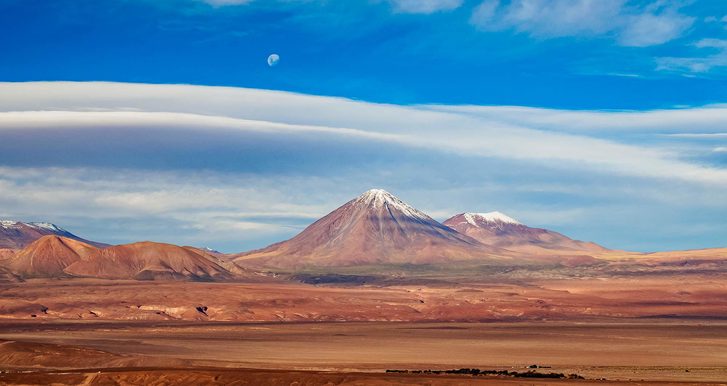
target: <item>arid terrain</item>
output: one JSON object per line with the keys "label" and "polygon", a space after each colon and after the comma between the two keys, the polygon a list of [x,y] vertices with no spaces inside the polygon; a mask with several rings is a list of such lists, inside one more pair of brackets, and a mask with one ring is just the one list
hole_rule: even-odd
{"label": "arid terrain", "polygon": [[[238,323],[60,322],[51,323],[3,322],[0,337],[0,360],[5,371],[0,377],[0,382],[46,382],[51,379],[60,384],[108,384],[141,384],[169,382],[263,384],[367,384],[453,384],[468,384],[476,380],[491,384],[545,384],[570,382],[587,385],[604,378],[599,384],[656,382],[662,384],[718,383],[727,378],[727,324],[721,322],[652,320],[648,321],[594,321],[587,323],[559,322],[485,323],[265,323],[243,324]],[[537,379],[520,380],[509,377],[460,375],[392,374],[385,370],[404,369],[411,370],[472,368],[526,372],[531,365],[539,366],[536,372],[577,374],[590,380],[559,380]]]}
{"label": "arid terrain", "polygon": [[[234,283],[150,282],[85,279],[33,279],[0,287],[0,368],[0,384],[46,384],[51,379],[58,384],[277,384],[428,384],[455,385],[482,382],[489,384],[630,384],[650,384],[717,384],[727,379],[727,286],[722,275],[686,274],[679,277],[661,274],[650,277],[632,277],[511,280],[453,285],[443,280],[426,284],[307,284],[272,278],[265,282]],[[578,374],[587,380],[524,379],[502,376],[411,373],[385,373],[386,370],[448,370],[461,368],[549,373]]]}
{"label": "arid terrain", "polygon": [[[687,274],[676,275],[667,274],[592,278],[513,278],[507,281],[495,275],[490,280],[453,284],[441,278],[405,278],[399,283],[373,279],[371,284],[305,284],[268,278],[266,282],[233,283],[155,282],[85,279],[33,279],[0,287],[0,319],[49,321],[53,320],[188,321],[276,322],[397,321],[479,322],[484,321],[571,320],[587,320],[593,318],[657,318],[662,317],[718,319],[727,318],[727,284],[723,275]],[[332,279],[366,281],[359,276],[337,276]],[[327,279],[331,276],[304,275],[305,280]]]}
{"label": "arid terrain", "polygon": [[39,228],[55,234],[36,235],[37,224],[5,221],[5,243],[24,247],[4,250],[0,262],[0,383],[7,384],[305,384],[456,385],[476,383],[497,384],[713,384],[727,381],[727,251],[723,249],[645,253],[611,250],[543,229],[528,227],[501,213],[462,213],[442,224],[385,191],[371,190],[317,221],[295,237],[259,250],[229,255],[205,249],[150,242],[111,246],[87,242],[52,224]]}
{"label": "arid terrain", "polygon": [[0,0],[0,385],[101,386],[247,385],[252,386],[699,386],[727,384],[727,0]]}

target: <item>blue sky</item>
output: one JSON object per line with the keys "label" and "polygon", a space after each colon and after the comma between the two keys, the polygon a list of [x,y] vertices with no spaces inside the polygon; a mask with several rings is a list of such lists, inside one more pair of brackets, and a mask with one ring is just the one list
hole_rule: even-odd
{"label": "blue sky", "polygon": [[[727,39],[724,17],[727,8],[723,1],[654,1],[522,0],[510,2],[453,0],[287,1],[118,0],[102,1],[59,0],[55,1],[3,0],[0,4],[0,22],[2,26],[0,74],[4,80],[98,80],[238,86],[282,90],[393,103],[505,104],[565,108],[633,109],[721,103],[727,98],[727,48],[710,46],[708,39]],[[280,65],[271,72],[264,59],[273,51],[282,57]]]}
{"label": "blue sky", "polygon": [[[372,187],[383,187],[441,220],[457,212],[499,210],[523,222],[620,249],[655,250],[727,246],[727,62],[727,6],[723,1],[455,0],[286,1],[194,0],[24,1],[0,0],[0,128],[0,217],[56,222],[86,237],[116,243],[147,239],[241,251],[284,239],[352,197]],[[272,52],[281,56],[274,68],[265,61]]]}

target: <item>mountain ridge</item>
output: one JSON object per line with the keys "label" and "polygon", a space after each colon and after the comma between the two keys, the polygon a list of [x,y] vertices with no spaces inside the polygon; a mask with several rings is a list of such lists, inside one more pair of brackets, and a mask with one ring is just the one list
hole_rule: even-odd
{"label": "mountain ridge", "polygon": [[484,214],[478,213],[461,213],[453,216],[442,223],[487,245],[498,247],[521,253],[530,253],[539,255],[556,254],[592,254],[608,252],[607,249],[595,243],[572,239],[562,234],[548,229],[531,227],[520,222],[500,212],[489,212]]}
{"label": "mountain ridge", "polygon": [[455,260],[479,259],[494,262],[510,260],[507,251],[482,245],[476,240],[440,223],[383,189],[371,189],[342,205],[306,228],[293,238],[253,251],[234,255],[235,260],[240,263],[280,268],[299,268],[307,266],[348,266],[374,264],[432,264]]}
{"label": "mountain ridge", "polygon": [[110,279],[160,280],[223,281],[254,277],[254,273],[220,257],[192,247],[182,247],[171,244],[146,241],[100,248],[82,242],[77,240],[55,235],[46,235],[9,257],[0,262],[4,269],[22,278],[50,278],[83,277]]}
{"label": "mountain ridge", "polygon": [[0,220],[0,248],[13,249],[21,249],[26,247],[43,236],[52,235],[60,236],[80,241],[98,247],[105,247],[110,245],[93,241],[82,238],[55,224],[47,222],[25,222],[14,220]]}

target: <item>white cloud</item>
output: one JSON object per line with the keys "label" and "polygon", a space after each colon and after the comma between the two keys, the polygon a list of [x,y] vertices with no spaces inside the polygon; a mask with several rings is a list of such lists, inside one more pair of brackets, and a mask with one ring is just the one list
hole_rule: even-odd
{"label": "white cloud", "polygon": [[[241,250],[246,243],[255,243],[260,237],[271,236],[282,238],[302,229],[303,225],[324,214],[331,208],[298,192],[308,191],[314,186],[324,187],[335,182],[319,180],[315,178],[270,177],[209,172],[204,173],[121,170],[108,170],[96,168],[48,168],[0,167],[0,216],[28,220],[58,221],[64,226],[85,236],[111,242],[126,242],[149,238],[142,224],[157,223],[165,224],[154,230],[154,240],[202,245],[204,240],[223,241]],[[119,228],[119,224],[131,223],[135,226]]]}
{"label": "white cloud", "polygon": [[702,39],[694,44],[694,46],[701,49],[708,50],[713,53],[704,56],[682,57],[662,57],[657,59],[657,70],[693,74],[705,73],[717,69],[722,69],[727,68],[727,40],[721,39]]}
{"label": "white cloud", "polygon": [[215,7],[227,6],[236,5],[242,5],[247,4],[253,1],[254,0],[200,0]]}
{"label": "white cloud", "polygon": [[[0,115],[0,132],[15,127],[44,127],[48,130],[58,130],[67,127],[83,126],[98,130],[119,126],[166,127],[172,130],[184,127],[207,131],[223,139],[230,130],[263,131],[284,137],[288,133],[302,133],[307,138],[329,135],[358,137],[362,140],[385,142],[435,151],[523,161],[546,162],[566,168],[591,169],[596,171],[654,178],[674,178],[695,182],[727,184],[727,171],[681,160],[679,155],[664,149],[626,144],[590,135],[578,128],[593,125],[601,130],[623,128],[632,125],[673,127],[674,121],[697,127],[725,123],[725,108],[645,112],[641,113],[575,112],[512,107],[396,106],[264,90],[177,85],[151,85],[112,83],[35,82],[35,83],[0,83],[0,109],[7,111]],[[518,120],[506,119],[523,112],[532,113],[532,117]],[[565,123],[565,133],[552,129]],[[142,111],[114,111],[119,108],[137,109]],[[76,111],[34,112],[47,109]],[[78,111],[89,109],[107,109],[112,111]],[[551,122],[545,128],[539,122]],[[131,143],[138,139],[129,137]]]}
{"label": "white cloud", "polygon": [[641,47],[661,44],[677,38],[693,24],[694,18],[682,15],[673,10],[667,10],[659,14],[649,13],[645,13],[629,16],[618,35],[618,40],[621,45]]}
{"label": "white cloud", "polygon": [[428,14],[441,11],[446,11],[455,9],[461,6],[463,0],[389,0],[395,11],[405,13],[415,13]]}
{"label": "white cloud", "polygon": [[598,35],[611,31],[613,19],[620,13],[624,1],[560,0],[547,1],[533,0],[515,0],[503,5],[499,0],[486,0],[475,9],[472,20],[478,27],[488,30],[502,30],[512,28],[520,32],[524,32],[539,37],[555,37],[579,35]]}
{"label": "white cloud", "polygon": [[[298,232],[302,227],[371,186],[385,187],[438,218],[463,210],[500,210],[535,226],[553,224],[575,231],[572,236],[593,239],[598,230],[608,232],[619,219],[607,217],[630,212],[645,216],[672,213],[674,221],[698,221],[696,209],[708,207],[709,213],[726,212],[724,193],[727,188],[727,170],[720,166],[707,166],[670,148],[643,139],[652,136],[678,143],[682,135],[719,135],[727,125],[727,105],[647,111],[573,111],[510,106],[398,106],[275,91],[222,87],[110,83],[34,82],[0,84],[0,215],[39,221],[57,221],[86,237],[119,243],[144,238],[238,251],[286,238]],[[178,166],[193,157],[188,149],[201,149],[207,160],[226,158],[225,152],[246,156],[248,149],[260,149],[258,154],[275,153],[263,162],[256,158],[229,158],[233,163],[269,166],[279,161],[271,143],[290,155],[293,163],[274,170],[215,170],[216,164]],[[632,245],[640,243],[640,233],[655,233],[652,222],[639,229],[639,223],[622,225],[624,238],[633,237]],[[80,158],[79,164],[62,164],[63,158],[96,146],[102,150]],[[160,170],[145,163],[150,140],[152,153],[168,162]],[[366,154],[349,162],[326,152],[340,148],[345,143],[344,152]],[[129,167],[104,163],[108,159],[131,156],[141,161]],[[302,171],[312,157],[321,157],[325,163]],[[190,147],[180,139],[194,133]],[[637,132],[639,141],[622,140]],[[692,155],[704,156],[706,146]],[[108,142],[98,141],[105,136],[113,136]],[[709,143],[709,151],[722,144]],[[684,137],[684,141],[697,141],[696,137]],[[543,196],[543,202],[528,200]]]}
{"label": "white cloud", "polygon": [[485,0],[476,7],[472,15],[471,22],[479,28],[485,30],[497,31],[510,29],[539,38],[550,38],[570,36],[601,37],[614,37],[619,44],[626,46],[645,46],[661,44],[678,37],[692,25],[694,18],[680,14],[675,8],[667,7],[658,2],[639,8],[632,7],[624,0],[601,1],[597,0],[512,0],[506,3],[496,0]]}
{"label": "white cloud", "polygon": [[713,139],[727,138],[727,133],[677,133],[673,134],[668,134],[672,137],[687,138]]}
{"label": "white cloud", "polygon": [[114,111],[14,111],[12,112],[0,112],[0,130],[7,129],[28,128],[55,130],[62,128],[83,128],[91,130],[96,130],[103,128],[155,127],[176,130],[187,128],[199,128],[207,130],[275,133],[282,135],[293,133],[323,134],[359,137],[363,139],[378,140],[395,142],[404,141],[403,137],[393,134],[373,132],[355,129],[281,123],[219,116],[172,112]]}
{"label": "white cloud", "polygon": [[707,106],[686,108],[637,111],[562,110],[516,106],[470,106],[466,105],[454,106],[440,105],[421,106],[429,109],[470,115],[486,121],[504,125],[527,127],[550,131],[593,135],[601,133],[612,134],[616,132],[645,133],[664,133],[707,130],[720,130],[727,125],[727,105],[717,104]]}

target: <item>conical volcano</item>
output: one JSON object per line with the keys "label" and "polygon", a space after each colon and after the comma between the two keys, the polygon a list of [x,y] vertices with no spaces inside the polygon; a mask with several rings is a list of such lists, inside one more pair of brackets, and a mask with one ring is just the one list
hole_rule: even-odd
{"label": "conical volcano", "polygon": [[488,248],[474,239],[464,235],[440,223],[391,194],[381,189],[372,189],[355,198],[314,223],[292,239],[272,245],[263,249],[239,255],[236,261],[254,265],[283,268],[297,268],[321,266],[345,266],[383,264],[431,264],[453,260],[491,257],[499,251],[495,248]]}

